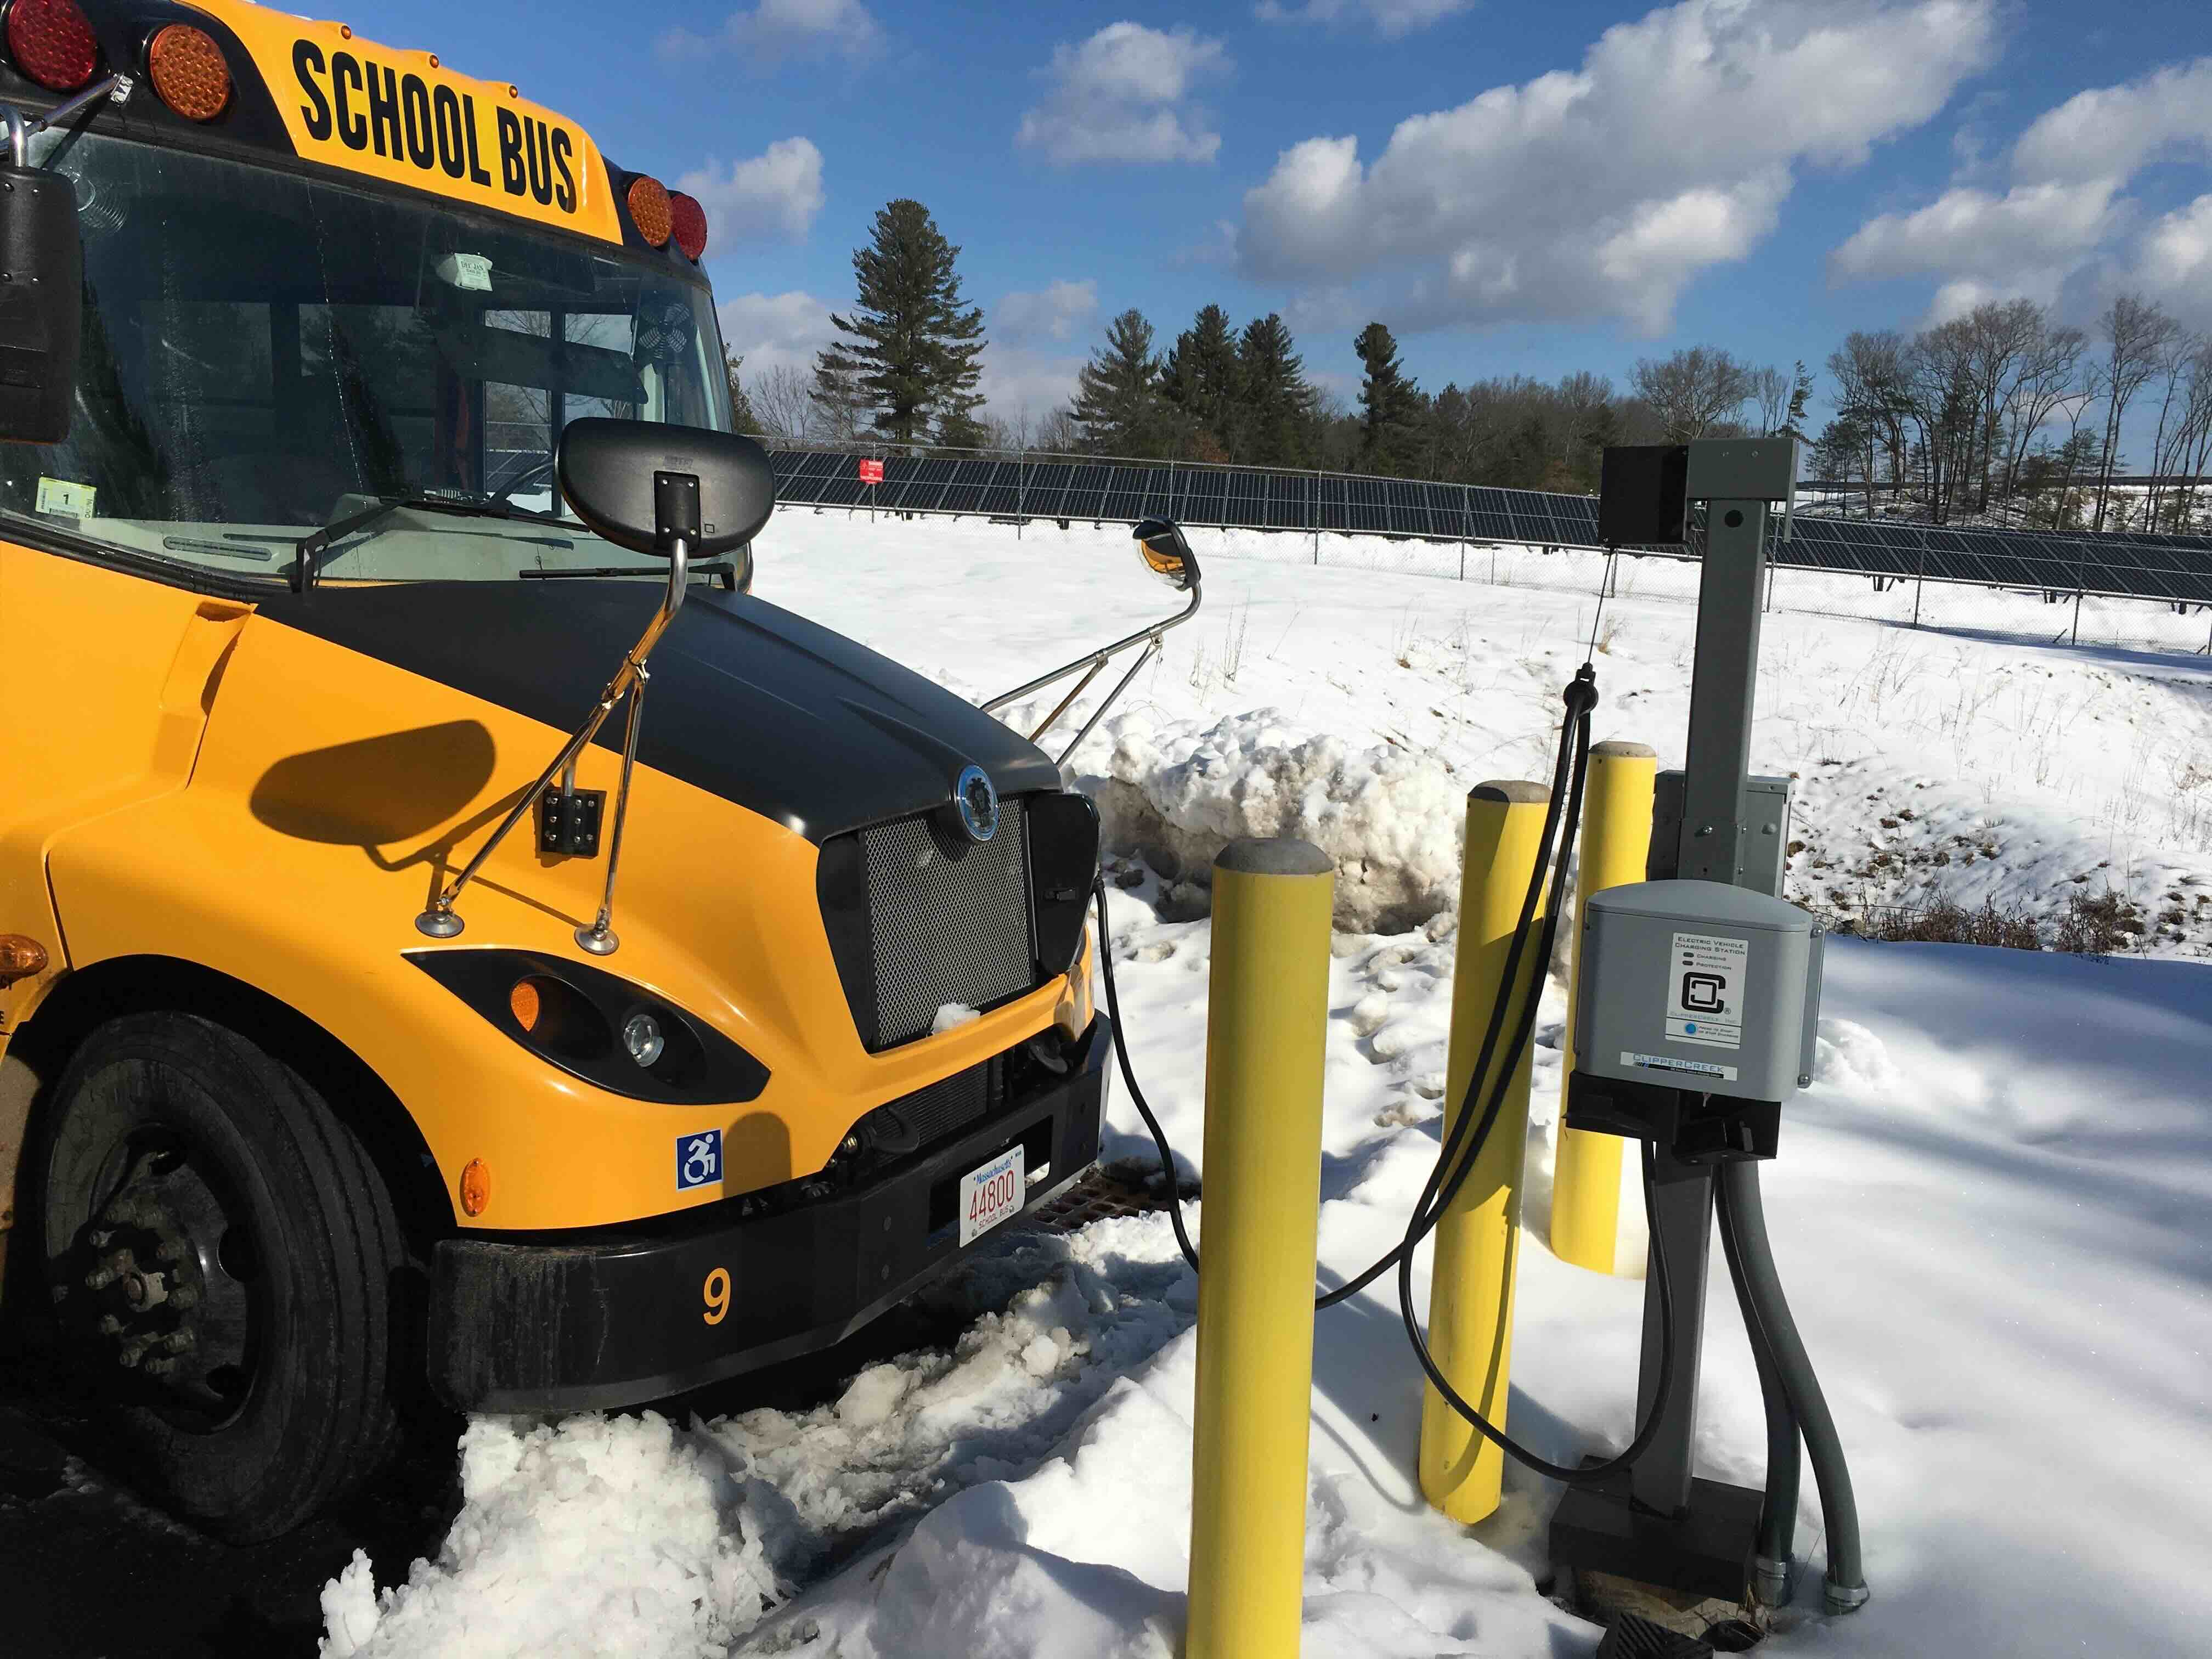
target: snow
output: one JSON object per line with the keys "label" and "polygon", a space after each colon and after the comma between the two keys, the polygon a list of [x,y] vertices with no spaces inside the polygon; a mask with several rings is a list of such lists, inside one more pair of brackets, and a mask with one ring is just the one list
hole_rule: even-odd
{"label": "snow", "polygon": [[933,1021],[930,1035],[940,1035],[981,1018],[980,1012],[972,1006],[958,1003],[948,1003],[940,1006]]}
{"label": "snow", "polygon": [[[1940,945],[1832,945],[1814,1082],[1790,1108],[1765,1193],[1778,1262],[1852,1459],[1874,1600],[1847,1620],[1820,1615],[1818,1495],[1804,1482],[1796,1596],[1768,1650],[1784,1655],[2152,1653],[2201,1649],[2201,1540],[2212,1534],[2212,1324],[2211,968],[2205,778],[2212,669],[2203,660],[1776,612],[1768,617],[1754,765],[1800,776],[1793,894],[1838,910],[1947,896],[2048,910],[2107,884],[2142,902],[2155,932],[2143,955],[2106,960]],[[1097,1223],[1070,1237],[997,1232],[931,1295],[962,1335],[867,1368],[818,1406],[677,1423],[651,1413],[472,1421],[460,1445],[465,1506],[434,1559],[356,1563],[325,1591],[326,1655],[443,1655],[1170,1656],[1186,1595],[1195,1284],[1158,1216]],[[1103,801],[1114,872],[1111,946],[1138,1073],[1190,1172],[1200,1157],[1208,860],[1231,835],[1302,833],[1339,860],[1320,1237],[1322,1279],[1336,1283],[1393,1243],[1435,1153],[1442,1112],[1460,801],[1472,782],[1546,772],[1560,687],[1583,656],[1596,605],[1537,553],[1505,551],[1511,586],[1302,563],[1306,539],[1191,532],[1207,570],[1208,606],[1075,757],[1072,770]],[[1557,1488],[1509,1464],[1501,1511],[1469,1529],[1427,1511],[1413,1480],[1419,1390],[1389,1301],[1370,1294],[1322,1316],[1314,1391],[1303,1652],[1316,1656],[1589,1656],[1600,1632],[1552,1601],[1543,1536]],[[799,511],[779,516],[760,542],[760,590],[981,698],[1173,609],[1115,529],[888,521]],[[1537,1027],[1510,1424],[1547,1457],[1618,1449],[1631,1433],[1644,1237],[1637,1205],[1625,1202],[1618,1279],[1569,1268],[1545,1249],[1565,1000],[1553,981]],[[1596,736],[1639,738],[1680,763],[1693,611],[1656,580],[1605,605]],[[1700,1474],[1758,1486],[1765,1443],[1756,1378],[1717,1251],[1696,1444]],[[1116,1089],[1104,1156],[1151,1162],[1151,1139]],[[1422,553],[1362,543],[1375,563]]]}

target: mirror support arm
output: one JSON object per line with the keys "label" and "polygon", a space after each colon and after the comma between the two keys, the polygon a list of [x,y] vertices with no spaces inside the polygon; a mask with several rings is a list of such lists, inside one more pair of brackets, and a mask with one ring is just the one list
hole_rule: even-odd
{"label": "mirror support arm", "polygon": [[611,929],[611,905],[639,729],[647,659],[683,604],[688,585],[689,538],[679,534],[672,539],[668,586],[654,617],[601,694],[584,723],[517,800],[486,842],[416,920],[416,929],[427,936],[441,939],[459,936],[465,924],[453,908],[460,893],[556,775],[573,765],[626,693],[632,696],[610,849],[607,877],[595,925],[575,930],[579,945],[595,954],[610,954],[619,942]]}
{"label": "mirror support arm", "polygon": [[27,118],[12,103],[3,106],[13,167],[19,171],[28,168],[28,140],[38,132],[64,125],[80,112],[106,98],[120,106],[127,102],[136,87],[134,76],[115,74],[93,83],[43,115]]}
{"label": "mirror support arm", "polygon": [[[1202,583],[1193,583],[1188,604],[1182,612],[1138,631],[1114,643],[1085,654],[1054,671],[980,705],[985,713],[993,713],[1090,667],[1091,672],[1030,737],[1033,743],[1056,723],[1106,661],[1128,649],[1141,645],[1147,647],[1143,660],[1148,660],[1159,651],[1164,633],[1187,622],[1199,611],[1202,599]],[[1133,668],[1109,696],[1100,713],[1115,699],[1134,677]],[[1097,722],[1095,714],[1084,735]]]}

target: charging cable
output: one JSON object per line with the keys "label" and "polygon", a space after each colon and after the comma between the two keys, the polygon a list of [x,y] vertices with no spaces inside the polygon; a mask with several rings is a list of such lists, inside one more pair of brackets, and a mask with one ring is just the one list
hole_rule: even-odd
{"label": "charging cable", "polygon": [[[1419,1327],[1413,1300],[1413,1254],[1445,1214],[1472,1173],[1500,1114],[1532,1036],[1540,992],[1553,954],[1565,894],[1568,857],[1579,822],[1589,751],[1590,714],[1597,702],[1594,666],[1586,661],[1566,689],[1551,795],[1538,854],[1507,955],[1500,996],[1493,1006],[1461,1105],[1399,1243],[1355,1277],[1316,1297],[1316,1310],[1336,1305],[1395,1267],[1401,1316],[1417,1359],[1440,1396],[1486,1439],[1540,1474],[1573,1486],[1597,1483],[1616,1475],[1646,1451],[1662,1423],[1674,1381],[1673,1292],[1659,1227],[1651,1224],[1651,1267],[1662,1312],[1659,1374],[1650,1411],[1627,1447],[1613,1459],[1573,1468],[1544,1460],[1490,1422],[1454,1388],[1433,1358]],[[1196,1272],[1200,1259],[1184,1223],[1174,1152],[1132,1069],[1115,979],[1103,875],[1093,888],[1101,930],[1102,974],[1121,1075],[1159,1152],[1166,1182],[1169,1216],[1182,1254]],[[1647,1223],[1651,1222],[1655,1156],[1648,1145],[1643,1153]],[[1478,1115],[1475,1093],[1486,1076],[1494,1079]],[[1504,1024],[1519,989],[1518,1018],[1508,1038]],[[1532,937],[1537,941],[1523,986],[1522,965]],[[1549,901],[1540,925],[1534,915],[1549,878]]]}

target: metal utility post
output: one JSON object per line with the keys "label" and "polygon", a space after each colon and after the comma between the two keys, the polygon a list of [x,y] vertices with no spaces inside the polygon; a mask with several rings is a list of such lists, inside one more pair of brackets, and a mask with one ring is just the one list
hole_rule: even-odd
{"label": "metal utility post", "polygon": [[[1747,830],[1744,808],[1755,698],[1770,501],[1793,499],[1797,459],[1795,439],[1703,440],[1688,445],[1687,498],[1706,502],[1706,539],[1701,573],[1680,834],[1675,868],[1680,878],[1739,884]],[[1661,1430],[1632,1474],[1631,1495],[1641,1506],[1662,1515],[1680,1514],[1690,1504],[1692,1442],[1717,1170],[1711,1163],[1684,1163],[1662,1145],[1657,1152],[1654,1212],[1675,1285],[1674,1334],[1677,1374]],[[1663,1311],[1655,1291],[1645,1297],[1638,1420],[1650,1410],[1657,1390]]]}

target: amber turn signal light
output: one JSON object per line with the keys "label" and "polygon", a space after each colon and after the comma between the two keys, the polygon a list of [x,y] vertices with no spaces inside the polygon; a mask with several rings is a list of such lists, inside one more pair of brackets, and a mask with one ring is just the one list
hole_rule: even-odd
{"label": "amber turn signal light", "polygon": [[148,50],[148,74],[159,96],[175,113],[198,123],[212,120],[226,108],[231,91],[230,75],[220,46],[208,32],[190,25],[170,23],[153,34]]}
{"label": "amber turn signal light", "polygon": [[665,246],[673,231],[673,212],[669,193],[659,181],[650,176],[638,175],[629,186],[626,199],[632,221],[642,238],[654,248]]}
{"label": "amber turn signal light", "polygon": [[47,950],[38,941],[21,934],[0,934],[0,988],[42,973],[49,964]]}
{"label": "amber turn signal light", "polygon": [[459,1182],[459,1196],[463,1211],[470,1217],[480,1216],[489,1206],[490,1193],[490,1180],[488,1165],[482,1159],[472,1159],[464,1167]]}
{"label": "amber turn signal light", "polygon": [[514,984],[509,994],[509,1009],[518,1025],[526,1032],[535,1031],[542,1014],[542,1000],[537,984],[532,979],[523,979]]}

